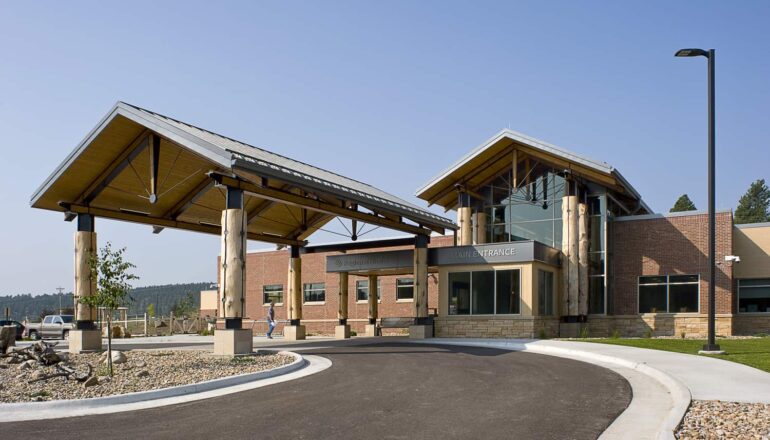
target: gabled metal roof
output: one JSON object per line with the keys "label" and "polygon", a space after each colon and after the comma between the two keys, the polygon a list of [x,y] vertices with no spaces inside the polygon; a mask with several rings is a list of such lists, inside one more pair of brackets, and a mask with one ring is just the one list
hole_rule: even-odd
{"label": "gabled metal roof", "polygon": [[[381,223],[403,232],[451,229],[458,228],[450,219],[439,216],[365,183],[265,150],[124,102],[118,102],[33,194],[30,202],[33,207],[67,211],[69,206],[79,206],[80,211],[121,219],[117,211],[133,212],[146,211],[144,220],[128,216],[128,221],[135,219],[142,223],[212,232],[208,226],[217,222],[218,193],[204,186],[208,170],[224,177],[230,173],[255,191],[263,184],[248,177],[255,176],[270,180],[270,186],[284,182],[284,187],[266,187],[268,202],[272,194],[274,206],[261,209],[255,198],[249,201],[255,212],[268,212],[263,222],[257,216],[251,231],[255,237],[268,238],[274,234],[288,233],[289,224],[281,223],[281,218],[297,220],[296,202],[285,206],[280,191],[288,197],[301,197],[295,190],[339,203],[333,206],[326,202],[328,208],[312,219],[316,224],[293,240],[301,239],[336,215],[345,216],[350,212],[340,202],[353,203],[384,216]],[[142,201],[141,181],[146,179],[146,155],[127,155],[131,149],[141,151],[139,145],[147,133],[154,133],[163,139],[163,152],[181,148],[188,150],[178,162],[187,166],[188,171],[172,177],[177,160],[169,157],[161,175],[172,175],[164,202],[152,205]],[[106,190],[92,189],[116,165],[117,161],[128,162],[135,176],[129,171],[118,171],[108,176]],[[169,207],[186,201],[195,204],[190,211],[167,217]],[[100,194],[93,204],[82,196],[87,193]],[[200,192],[193,200],[193,191],[199,184]],[[412,226],[399,220],[408,220],[419,226]],[[131,161],[140,164],[138,173]],[[359,220],[370,214],[361,214]],[[266,197],[257,193],[256,198]],[[207,226],[195,226],[196,222]]]}
{"label": "gabled metal roof", "polygon": [[203,145],[216,147],[216,154],[230,159],[232,168],[241,167],[252,170],[260,174],[304,187],[322,190],[358,202],[363,206],[384,208],[388,211],[397,211],[406,218],[419,223],[439,224],[448,229],[457,229],[455,223],[448,219],[418,207],[398,197],[370,185],[312,165],[257,147],[230,138],[177,120],[121,101],[118,105],[125,105],[147,116],[168,124],[205,142]]}
{"label": "gabled metal roof", "polygon": [[642,201],[641,196],[620,173],[617,169],[605,162],[598,161],[584,157],[561,147],[536,139],[524,134],[508,129],[504,129],[474,149],[421,187],[417,189],[415,195],[420,198],[427,200],[426,193],[438,186],[448,184],[452,174],[459,172],[471,161],[483,155],[493,146],[506,139],[554,156],[597,172],[611,176],[632,196],[639,201],[648,212],[652,212],[650,208]]}

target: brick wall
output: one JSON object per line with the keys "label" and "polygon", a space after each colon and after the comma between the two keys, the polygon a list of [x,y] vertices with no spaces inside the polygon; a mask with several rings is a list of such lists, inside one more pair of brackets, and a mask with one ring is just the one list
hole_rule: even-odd
{"label": "brick wall", "polygon": [[[286,289],[288,277],[288,250],[248,253],[246,261],[246,280],[245,317],[256,320],[253,331],[260,334],[266,330],[265,323],[267,308],[263,303],[263,286],[269,284],[281,284],[284,288],[284,304],[275,307],[276,319],[283,321],[287,319]],[[333,334],[337,320],[339,285],[339,275],[335,273],[326,273],[326,257],[337,253],[302,254],[302,283],[325,283],[326,295],[324,304],[302,304],[302,321],[309,333],[322,334]],[[411,274],[394,276],[379,276],[381,287],[381,297],[378,309],[379,317],[414,317],[414,305],[412,301],[396,301],[396,278],[412,278]],[[348,321],[352,329],[361,334],[368,321],[368,303],[356,301],[356,280],[367,280],[367,277],[358,277],[351,274],[349,278],[349,287]],[[429,285],[428,308],[436,308],[438,299],[438,276],[430,274],[428,280]],[[453,236],[431,237],[430,247],[452,246]],[[374,251],[408,249],[408,246],[352,251],[347,253],[361,253]],[[276,329],[282,333],[283,323]]]}
{"label": "brick wall", "polygon": [[[638,277],[644,275],[700,274],[700,313],[708,313],[708,218],[706,214],[696,214],[633,220],[615,221],[611,230],[612,269],[610,275],[610,290],[613,297],[611,315],[633,315],[638,313],[637,298]],[[735,305],[731,263],[724,262],[724,256],[732,254],[732,216],[730,212],[716,213],[716,296],[717,300],[716,309],[717,314],[734,314]]]}

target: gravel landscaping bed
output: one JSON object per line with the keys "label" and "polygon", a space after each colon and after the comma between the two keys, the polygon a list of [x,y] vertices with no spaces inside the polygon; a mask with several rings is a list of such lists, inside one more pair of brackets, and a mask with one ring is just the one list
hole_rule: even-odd
{"label": "gravel landscaping bed", "polygon": [[770,404],[752,404],[732,402],[712,401],[700,401],[694,400],[680,427],[676,434],[677,439],[757,439],[766,440],[770,439]]}
{"label": "gravel landscaping bed", "polygon": [[94,367],[93,377],[83,383],[72,380],[66,381],[61,377],[29,384],[29,380],[55,372],[55,367],[35,366],[28,368],[15,364],[0,363],[0,403],[77,399],[99,397],[151,390],[195,383],[230,376],[267,370],[286,365],[294,361],[293,357],[280,354],[262,354],[233,358],[214,357],[209,352],[196,350],[172,351],[136,350],[123,352],[127,361],[114,365],[114,377],[108,377],[106,364],[99,362],[106,357],[98,353],[74,355],[69,355],[69,365],[81,368],[87,363]]}

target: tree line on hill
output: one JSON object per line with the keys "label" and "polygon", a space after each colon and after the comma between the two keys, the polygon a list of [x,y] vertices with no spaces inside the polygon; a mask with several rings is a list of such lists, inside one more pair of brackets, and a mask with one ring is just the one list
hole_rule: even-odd
{"label": "tree line on hill", "polygon": [[[141,287],[132,289],[129,294],[131,300],[128,306],[128,315],[140,315],[144,313],[158,316],[167,315],[172,311],[178,316],[196,314],[200,306],[200,290],[209,290],[212,285],[212,282],[201,282],[197,283],[173,284]],[[74,302],[73,296],[71,292],[59,295],[58,293],[37,295],[23,294],[0,296],[0,314],[9,306],[12,319],[21,320],[27,318],[31,320],[37,320],[42,316],[59,313],[60,306],[71,314]]]}
{"label": "tree line on hill", "polygon": [[[765,179],[759,179],[751,184],[748,190],[740,199],[737,208],[734,213],[734,220],[735,224],[759,223],[770,222],[770,189],[765,183]],[[670,212],[680,212],[696,210],[696,207],[687,194],[683,194],[676,201]]]}

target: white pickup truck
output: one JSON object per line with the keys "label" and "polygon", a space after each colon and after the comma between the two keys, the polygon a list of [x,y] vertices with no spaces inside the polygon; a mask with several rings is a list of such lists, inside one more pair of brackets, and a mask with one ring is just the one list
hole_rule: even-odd
{"label": "white pickup truck", "polygon": [[28,335],[31,339],[38,340],[42,338],[58,338],[67,339],[70,330],[74,328],[74,319],[73,315],[46,315],[41,323],[29,323],[26,330]]}

